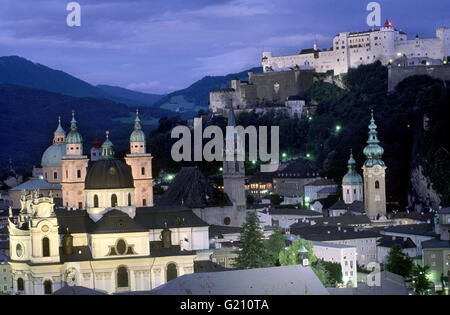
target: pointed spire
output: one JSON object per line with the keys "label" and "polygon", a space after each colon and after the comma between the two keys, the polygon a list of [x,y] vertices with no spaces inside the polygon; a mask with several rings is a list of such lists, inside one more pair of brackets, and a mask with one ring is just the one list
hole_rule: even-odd
{"label": "pointed spire", "polygon": [[77,131],[77,122],[75,118],[75,110],[72,110],[72,114],[71,127],[71,131],[75,131],[73,132]]}
{"label": "pointed spire", "polygon": [[384,166],[384,163],[381,158],[385,150],[379,145],[380,141],[378,140],[377,133],[377,125],[375,124],[374,113],[371,109],[371,118],[369,126],[368,125],[369,131],[369,136],[367,142],[368,145],[364,148],[364,153],[367,159],[365,165],[372,165],[379,164]]}
{"label": "pointed spire", "polygon": [[228,117],[228,126],[231,126],[236,127],[236,121],[233,107],[232,102],[232,98],[229,106]]}
{"label": "pointed spire", "polygon": [[138,131],[142,129],[140,122],[139,115],[139,111],[140,110],[136,109],[136,115],[134,129],[136,131]]}

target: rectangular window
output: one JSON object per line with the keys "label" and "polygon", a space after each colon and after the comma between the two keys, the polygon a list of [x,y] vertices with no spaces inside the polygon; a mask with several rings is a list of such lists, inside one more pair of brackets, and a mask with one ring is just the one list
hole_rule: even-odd
{"label": "rectangular window", "polygon": [[143,205],[146,206],[146,199],[143,199]]}

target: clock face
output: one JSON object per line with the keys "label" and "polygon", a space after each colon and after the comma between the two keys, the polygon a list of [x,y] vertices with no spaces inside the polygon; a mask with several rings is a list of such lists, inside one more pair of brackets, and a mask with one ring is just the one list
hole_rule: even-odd
{"label": "clock face", "polygon": [[43,233],[44,232],[48,232],[49,231],[49,227],[47,225],[43,225],[41,229]]}
{"label": "clock face", "polygon": [[110,175],[115,175],[117,171],[116,170],[114,167],[110,167],[108,171]]}

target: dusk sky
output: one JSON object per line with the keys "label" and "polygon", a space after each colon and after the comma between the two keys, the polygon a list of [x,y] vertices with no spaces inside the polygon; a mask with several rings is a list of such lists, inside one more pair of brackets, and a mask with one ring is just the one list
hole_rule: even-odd
{"label": "dusk sky", "polygon": [[[242,71],[254,66],[260,66],[262,50],[273,51],[274,55],[298,53],[302,48],[311,48],[315,37],[320,48],[331,48],[333,36],[342,31],[363,31],[369,28],[366,23],[368,0],[154,0],[77,0],[81,7],[81,27],[67,27],[66,22],[68,0],[0,0],[0,56],[17,55],[73,75],[90,83],[116,85],[135,90],[152,93],[165,93],[184,88],[206,75],[221,75]],[[383,21],[388,17],[396,28],[404,30],[410,38],[418,34],[422,37],[435,37],[435,27],[450,26],[449,10],[449,0],[380,0]]]}

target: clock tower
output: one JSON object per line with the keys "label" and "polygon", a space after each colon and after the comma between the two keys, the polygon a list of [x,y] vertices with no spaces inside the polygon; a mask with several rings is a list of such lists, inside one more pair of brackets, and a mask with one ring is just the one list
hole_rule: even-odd
{"label": "clock tower", "polygon": [[372,110],[372,115],[369,127],[369,138],[363,152],[367,159],[362,167],[364,176],[364,194],[365,210],[368,217],[372,219],[379,219],[380,216],[386,216],[386,200],[385,177],[385,171],[387,167],[381,158],[385,150],[379,145],[380,142],[377,137],[377,126],[376,126]]}

